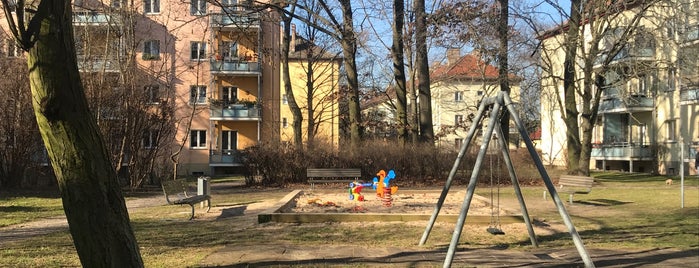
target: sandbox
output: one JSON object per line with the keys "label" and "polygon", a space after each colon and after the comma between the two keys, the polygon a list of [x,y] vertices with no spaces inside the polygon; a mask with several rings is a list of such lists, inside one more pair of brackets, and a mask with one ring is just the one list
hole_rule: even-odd
{"label": "sandbox", "polygon": [[[392,196],[391,206],[387,206],[383,200],[370,191],[363,194],[365,201],[349,200],[349,193],[340,190],[334,191],[321,191],[306,192],[297,190],[290,193],[277,203],[275,207],[258,215],[258,223],[270,222],[301,223],[334,222],[387,221],[428,221],[432,215],[440,194],[441,190],[400,190]],[[474,195],[466,220],[466,224],[489,224],[491,220],[491,211],[490,200],[481,196]],[[436,221],[456,223],[466,192],[462,191],[452,191],[448,194]],[[500,206],[499,219],[502,224],[523,222],[522,216],[511,209]]]}

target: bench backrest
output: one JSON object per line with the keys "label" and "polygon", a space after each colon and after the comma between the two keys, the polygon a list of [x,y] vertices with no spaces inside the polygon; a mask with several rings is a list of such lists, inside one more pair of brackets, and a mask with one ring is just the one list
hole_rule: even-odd
{"label": "bench backrest", "polygon": [[594,178],[590,177],[583,176],[565,175],[561,175],[559,179],[559,185],[563,186],[572,187],[592,188],[594,182]]}
{"label": "bench backrest", "polygon": [[188,188],[188,182],[184,179],[177,179],[173,180],[168,180],[162,181],[162,186],[166,199],[169,204],[173,204],[174,200],[170,200],[170,196],[178,196],[177,199],[185,198],[189,196],[187,192]]}
{"label": "bench backrest", "polygon": [[331,178],[346,177],[358,178],[361,177],[361,169],[351,169],[337,168],[307,168],[307,177],[312,178],[327,177]]}

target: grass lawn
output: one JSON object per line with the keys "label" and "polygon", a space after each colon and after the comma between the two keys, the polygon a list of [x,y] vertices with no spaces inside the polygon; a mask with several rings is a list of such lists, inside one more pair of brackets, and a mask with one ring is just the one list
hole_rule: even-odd
{"label": "grass lawn", "polygon": [[[208,255],[229,244],[266,245],[277,243],[308,245],[344,244],[349,243],[377,247],[415,248],[427,222],[407,223],[346,223],[290,224],[273,223],[257,224],[255,217],[199,218],[193,221],[186,221],[187,206],[158,206],[131,210],[130,214],[146,267],[184,267],[195,266]],[[565,205],[587,248],[639,249],[660,248],[699,249],[699,178],[686,177],[685,208],[680,208],[680,193],[679,178],[674,178],[675,185],[664,185],[666,177],[632,174],[596,173],[597,183],[588,195],[575,195],[575,205]],[[80,266],[69,235],[67,231],[37,237],[3,246],[0,250],[0,263],[12,267],[35,267]],[[543,200],[543,186],[529,186],[522,189],[530,215],[536,219],[539,244],[543,248],[573,247],[569,233],[553,228],[560,227],[562,221],[551,199]],[[0,223],[6,225],[61,213],[60,198],[9,197],[0,194],[0,219],[12,219]],[[507,234],[503,236],[490,236],[483,226],[471,227],[462,233],[461,243],[463,247],[489,247],[496,245],[514,250],[532,250],[524,225],[502,226]],[[279,200],[292,189],[260,189],[244,188],[214,193],[212,200],[215,206],[245,205],[270,200]],[[437,223],[432,231],[426,247],[442,249],[449,244],[454,224]],[[515,210],[520,210],[510,186],[501,188],[500,203]],[[488,197],[491,189],[479,186],[476,193]],[[562,200],[567,200],[567,195],[561,195]]]}

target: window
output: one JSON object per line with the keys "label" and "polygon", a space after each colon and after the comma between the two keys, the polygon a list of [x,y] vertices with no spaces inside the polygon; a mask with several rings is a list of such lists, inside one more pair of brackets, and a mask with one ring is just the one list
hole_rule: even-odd
{"label": "window", "polygon": [[[627,89],[629,93],[633,96],[641,96],[643,97],[648,96],[650,88],[652,84],[652,81],[651,76],[646,75],[642,75],[634,79],[630,79],[632,80],[627,81]],[[634,82],[638,83],[634,86]]]}
{"label": "window", "polygon": [[666,123],[667,129],[666,127],[667,133],[667,140],[670,141],[676,141],[675,120],[667,120]]}
{"label": "window", "polygon": [[238,49],[237,42],[227,41],[225,41],[220,43],[219,47],[221,55],[222,56],[224,60],[232,60],[237,58],[238,56]]}
{"label": "window", "polygon": [[149,104],[156,104],[160,102],[159,87],[158,85],[150,85],[144,87],[145,101]]}
{"label": "window", "polygon": [[283,94],[282,97],[282,104],[287,105],[288,105],[288,98],[287,94]]}
{"label": "window", "polygon": [[159,54],[160,48],[160,44],[159,40],[146,40],[148,41],[144,41],[143,56],[141,57],[145,60],[157,60],[160,58]]}
{"label": "window", "polygon": [[463,115],[459,114],[455,115],[455,125],[461,125],[463,123],[464,119]]}
{"label": "window", "polygon": [[206,43],[204,42],[191,42],[191,54],[190,56],[191,60],[204,60],[206,57]]}
{"label": "window", "polygon": [[7,50],[6,51],[6,56],[9,57],[14,58],[19,57],[22,55],[22,51],[20,47],[15,43],[13,39],[7,39],[6,46]]}
{"label": "window", "polygon": [[144,13],[147,14],[153,14],[160,13],[160,4],[159,0],[144,0]]}
{"label": "window", "polygon": [[222,136],[221,134],[222,139],[221,144],[223,146],[220,148],[224,151],[236,150],[237,148],[237,131],[222,131]]}
{"label": "window", "polygon": [[190,89],[190,103],[195,104],[193,103],[200,104],[206,103],[206,86],[191,86]]}
{"label": "window", "polygon": [[282,126],[283,128],[287,128],[288,126],[288,121],[286,117],[284,118],[282,118]]}
{"label": "window", "polygon": [[457,102],[462,102],[463,100],[463,92],[461,91],[457,91],[456,93],[455,91],[454,97],[454,101]]}
{"label": "window", "polygon": [[190,14],[196,16],[205,15],[206,13],[206,1],[204,0],[192,0],[190,6]]}
{"label": "window", "polygon": [[483,94],[483,91],[477,91],[477,95],[480,96],[484,95]]}
{"label": "window", "polygon": [[461,138],[457,138],[453,141],[455,141],[455,145],[454,143],[456,149],[459,150],[460,150],[463,144],[463,139]]}
{"label": "window", "polygon": [[222,87],[222,100],[227,103],[233,103],[237,102],[237,94],[238,88],[236,87],[232,87],[228,86],[230,87]]}
{"label": "window", "polygon": [[668,76],[667,91],[674,91],[676,88],[676,69],[673,67],[668,69]]}
{"label": "window", "polygon": [[111,2],[111,6],[112,8],[116,8],[116,9],[120,8],[124,5],[123,1],[125,0],[112,0]]}
{"label": "window", "polygon": [[206,130],[193,130],[191,131],[190,132],[190,148],[195,149],[199,149],[206,148]]}
{"label": "window", "polygon": [[143,148],[148,149],[152,149],[157,147],[158,133],[157,131],[153,130],[147,130],[147,131],[143,133],[143,137],[142,142]]}

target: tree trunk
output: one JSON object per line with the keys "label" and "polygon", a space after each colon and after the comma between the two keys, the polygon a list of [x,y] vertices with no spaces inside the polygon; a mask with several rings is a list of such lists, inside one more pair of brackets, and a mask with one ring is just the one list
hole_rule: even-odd
{"label": "tree trunk", "polygon": [[306,81],[306,96],[307,108],[306,106],[307,114],[307,147],[310,149],[314,147],[315,130],[316,124],[315,125],[314,104],[314,94],[315,90],[314,83],[314,67],[315,61],[313,53],[313,49],[308,49],[306,58],[307,62]]}
{"label": "tree trunk", "polygon": [[[498,0],[500,8],[498,24],[498,35],[500,40],[500,44],[498,53],[499,71],[499,76],[500,90],[510,93],[508,69],[509,71],[508,60],[508,11],[509,4],[507,0]],[[509,144],[509,113],[506,108],[502,110],[502,115],[500,124],[504,137],[499,137],[505,140],[505,144]]]}
{"label": "tree trunk", "polygon": [[570,18],[568,25],[568,29],[566,35],[566,40],[564,66],[564,107],[565,109],[564,120],[566,127],[567,168],[569,173],[573,174],[578,172],[579,168],[580,152],[581,148],[578,120],[578,112],[576,98],[576,80],[575,67],[580,33],[579,28],[581,17],[580,8],[581,4],[581,0],[571,0]]}
{"label": "tree trunk", "polygon": [[127,210],[116,176],[94,118],[89,111],[77,66],[72,25],[71,1],[41,1],[32,20],[29,31],[36,35],[36,42],[29,50],[27,61],[35,115],[53,168],[57,178],[70,230],[82,267],[143,267],[138,245],[131,227]]}
{"label": "tree trunk", "polygon": [[391,49],[392,50],[394,73],[396,95],[397,95],[396,111],[398,122],[397,134],[401,142],[405,144],[408,138],[407,131],[408,126],[407,115],[406,82],[406,78],[404,66],[403,28],[404,26],[404,0],[394,0],[393,8],[394,6],[393,43]]}
{"label": "tree trunk", "polygon": [[284,89],[287,96],[288,104],[292,114],[293,120],[292,126],[293,128],[294,142],[295,148],[302,148],[303,144],[302,137],[302,113],[296,101],[291,82],[289,71],[289,54],[291,38],[291,17],[286,17],[283,19],[284,29],[284,34],[282,38],[281,54],[282,74],[282,78],[284,82]]}
{"label": "tree trunk", "polygon": [[354,149],[360,144],[362,136],[361,117],[359,101],[359,85],[356,62],[356,54],[357,48],[356,39],[353,26],[353,12],[350,0],[339,0],[341,7],[343,16],[341,45],[343,49],[344,63],[347,75],[348,85],[350,91],[348,102],[350,129],[350,144]]}
{"label": "tree trunk", "polygon": [[434,144],[434,134],[432,120],[431,97],[429,70],[426,39],[427,37],[427,18],[425,10],[425,0],[418,0],[414,2],[414,7],[416,19],[415,25],[416,61],[419,99],[419,112],[420,140],[427,143]]}

